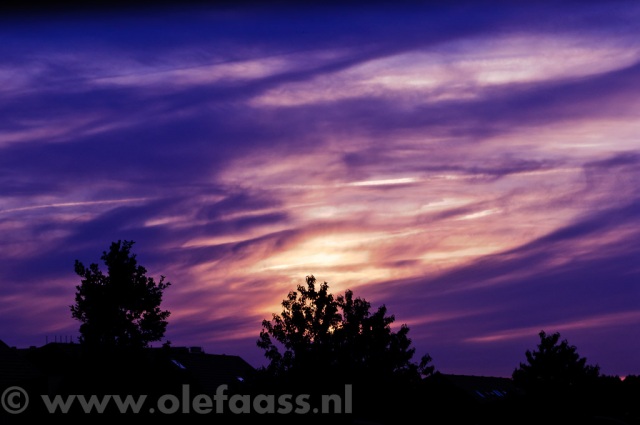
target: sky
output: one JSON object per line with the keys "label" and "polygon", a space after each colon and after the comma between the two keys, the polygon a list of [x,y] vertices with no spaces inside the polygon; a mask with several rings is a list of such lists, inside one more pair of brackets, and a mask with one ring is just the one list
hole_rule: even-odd
{"label": "sky", "polygon": [[218,4],[190,3],[0,14],[0,339],[12,346],[25,347],[78,336],[79,322],[72,319],[70,309],[79,280],[73,262],[101,264],[100,256],[115,240],[135,240],[133,251],[150,276],[171,281],[161,305],[172,312],[165,337],[175,346],[201,346],[208,353],[240,355],[256,367],[267,363],[257,344],[262,320],[282,311],[281,300],[312,274],[336,295],[350,289],[376,309],[383,304],[395,318],[394,328],[406,323],[417,360],[429,353],[437,370],[445,373],[508,376],[539,342],[538,331],[559,332],[590,363],[610,375],[640,374],[640,43],[640,5],[634,1],[519,1],[330,3]]}

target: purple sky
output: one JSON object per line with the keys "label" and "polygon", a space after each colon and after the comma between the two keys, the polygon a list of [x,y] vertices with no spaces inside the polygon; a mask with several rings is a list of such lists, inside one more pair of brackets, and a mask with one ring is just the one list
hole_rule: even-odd
{"label": "purple sky", "polygon": [[73,270],[74,259],[89,265],[115,240],[132,240],[139,261],[155,279],[164,274],[171,283],[162,306],[172,311],[166,337],[175,345],[199,345],[209,352],[241,355],[256,367],[265,362],[256,344],[262,320],[281,311],[280,302],[311,273],[337,294],[349,288],[376,307],[384,303],[398,324],[407,323],[417,357],[429,352],[438,371],[508,377],[538,341],[538,331],[559,332],[605,374],[640,374],[640,102],[640,6],[636,1],[538,2],[534,5],[482,1],[331,6],[201,6],[97,10],[55,14],[7,14],[0,26],[0,339],[13,346],[39,345],[60,335],[78,336],[78,324],[69,313],[78,279]]}

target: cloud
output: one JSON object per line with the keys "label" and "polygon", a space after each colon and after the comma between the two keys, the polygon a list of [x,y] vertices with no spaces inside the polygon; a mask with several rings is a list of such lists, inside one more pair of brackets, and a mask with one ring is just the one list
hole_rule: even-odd
{"label": "cloud", "polygon": [[[511,339],[525,340],[541,329],[556,329],[585,339],[589,333],[603,326],[609,334],[608,339],[617,339],[616,346],[621,347],[629,342],[628,335],[634,334],[637,323],[637,302],[640,295],[635,287],[640,271],[635,263],[640,253],[633,242],[637,237],[637,202],[628,206],[597,213],[515,249],[487,256],[441,273],[390,282],[381,282],[360,288],[371,299],[384,300],[389,308],[402,311],[402,317],[411,318],[416,344],[424,350],[443,353],[442,368],[450,367],[444,353],[462,341],[485,344],[482,348],[470,348],[465,361],[473,363],[473,356],[483,351],[501,350],[494,343]],[[468,315],[461,314],[442,321],[421,320],[420,316],[444,315],[452,311],[476,313]],[[634,367],[629,361],[623,364],[607,364],[604,371],[619,373]],[[505,352],[502,365],[508,365],[508,357]],[[501,372],[509,374],[508,367]]]}
{"label": "cloud", "polygon": [[[482,358],[488,373],[506,373],[525,345],[525,333],[540,326],[557,326],[579,337],[590,350],[625,362],[608,368],[638,368],[631,356],[600,352],[587,332],[612,332],[601,337],[619,352],[632,320],[610,327],[616,317],[634,318],[638,218],[637,79],[640,69],[636,24],[639,10],[633,2],[616,2],[617,6],[567,1],[522,6],[497,2],[416,5],[411,11],[381,4],[363,9],[356,5],[333,6],[186,8],[169,16],[163,9],[129,15],[99,12],[1,25],[0,216],[3,323],[13,323],[0,336],[26,344],[38,332],[77,332],[67,310],[76,282],[72,261],[96,262],[112,240],[134,239],[140,260],[154,277],[163,274],[174,283],[165,299],[173,312],[170,337],[176,343],[242,352],[255,359],[260,321],[278,310],[281,300],[309,273],[329,282],[336,292],[351,287],[375,304],[386,303],[399,322],[409,321],[420,351],[430,351],[442,368],[476,373]],[[31,304],[56,319],[23,314]]]}

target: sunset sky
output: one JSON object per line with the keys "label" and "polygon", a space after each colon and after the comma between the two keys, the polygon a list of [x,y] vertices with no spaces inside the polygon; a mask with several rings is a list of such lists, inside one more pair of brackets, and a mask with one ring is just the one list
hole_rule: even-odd
{"label": "sunset sky", "polygon": [[73,262],[96,263],[114,240],[133,240],[136,256],[151,277],[170,280],[162,306],[171,311],[166,337],[175,345],[201,346],[209,353],[239,354],[256,367],[266,362],[256,343],[263,320],[281,311],[280,301],[309,275],[327,283],[335,295],[349,288],[376,308],[384,303],[399,325],[408,324],[417,360],[428,352],[436,369],[446,373],[508,376],[537,344],[539,331],[559,332],[605,374],[640,374],[640,6],[636,1],[542,1],[530,6],[503,1],[393,3],[389,2],[295,5],[185,5],[3,14],[0,31],[0,339],[12,346],[40,345],[57,337],[78,336],[79,323],[69,313],[78,280]]}

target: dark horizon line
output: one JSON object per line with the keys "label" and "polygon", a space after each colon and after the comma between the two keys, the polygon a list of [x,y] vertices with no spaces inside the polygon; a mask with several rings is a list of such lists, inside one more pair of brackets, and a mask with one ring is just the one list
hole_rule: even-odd
{"label": "dark horizon line", "polygon": [[[238,357],[250,364],[244,357],[242,354],[214,353],[205,351],[203,345],[181,345],[173,346],[169,345],[167,349],[187,349],[190,354],[199,354],[197,353],[212,355]],[[49,341],[42,345],[30,345],[27,347],[20,347],[12,345],[9,345],[0,337],[0,343],[4,343],[8,347],[13,350],[18,350],[27,351],[41,348],[51,344],[83,345],[78,341]],[[495,375],[464,373],[454,373],[444,372],[436,367],[434,374],[437,373],[444,375],[466,376],[481,377],[491,377],[498,378],[513,379],[511,375]],[[628,373],[623,375],[617,374],[609,374],[601,373],[597,376],[605,378],[616,378],[623,381],[628,377],[640,377],[640,373]],[[151,346],[143,347],[143,349],[155,349],[160,350],[166,348],[161,345],[157,346]],[[263,366],[250,365],[256,369],[258,369]],[[514,370],[518,368],[515,366]]]}

